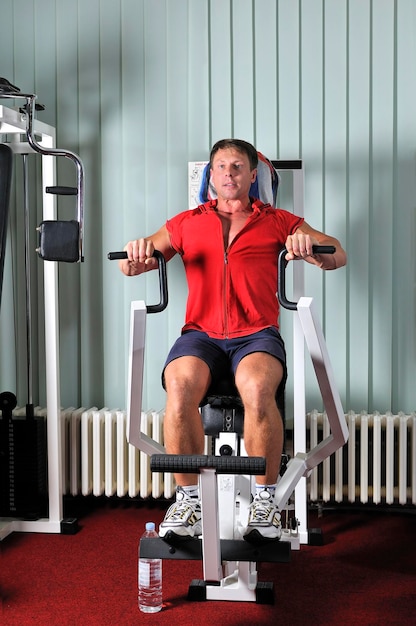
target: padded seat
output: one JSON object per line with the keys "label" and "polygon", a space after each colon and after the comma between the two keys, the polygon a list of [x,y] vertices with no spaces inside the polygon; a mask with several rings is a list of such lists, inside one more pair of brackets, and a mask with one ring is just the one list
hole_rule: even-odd
{"label": "padded seat", "polygon": [[211,386],[201,404],[201,413],[205,434],[211,436],[218,437],[221,432],[234,432],[243,437],[244,410],[242,402],[233,380],[231,376],[216,382],[215,387]]}
{"label": "padded seat", "polygon": [[[200,404],[202,420],[205,434],[214,438],[218,438],[221,433],[235,433],[242,439],[244,435],[244,408],[236,387],[234,381],[232,374],[230,373],[229,377],[225,377],[210,387],[206,395]],[[284,385],[280,386],[276,401],[278,407],[284,423],[285,423],[284,403]],[[289,457],[284,453],[282,457],[280,474],[284,474]]]}

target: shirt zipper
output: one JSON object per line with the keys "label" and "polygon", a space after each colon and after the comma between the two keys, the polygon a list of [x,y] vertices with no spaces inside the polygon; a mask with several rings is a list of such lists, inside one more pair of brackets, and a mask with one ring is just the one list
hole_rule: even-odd
{"label": "shirt zipper", "polygon": [[[228,339],[229,329],[228,319],[227,298],[227,288],[229,280],[228,252],[230,248],[236,240],[247,227],[247,222],[243,227],[237,234],[231,243],[224,251],[224,291],[223,295],[224,329],[224,333],[225,339]],[[249,224],[253,218],[254,212],[248,221]],[[221,233],[222,235],[222,228]]]}
{"label": "shirt zipper", "polygon": [[224,315],[224,334],[226,339],[228,339],[228,319],[227,298],[228,276],[228,248],[224,252],[224,291],[223,295]]}

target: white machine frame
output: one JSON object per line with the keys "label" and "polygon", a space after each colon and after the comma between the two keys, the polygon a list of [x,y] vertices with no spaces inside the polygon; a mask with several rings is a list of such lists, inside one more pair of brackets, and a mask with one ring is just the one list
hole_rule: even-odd
{"label": "white machine frame", "polygon": [[[60,426],[60,383],[59,360],[59,324],[58,301],[58,262],[44,261],[44,278],[45,342],[47,433],[48,469],[48,503],[49,517],[33,521],[11,518],[0,518],[0,541],[14,531],[20,532],[62,533],[63,507],[61,437]],[[35,152],[26,139],[27,115],[15,109],[0,105],[0,138],[9,145],[15,154],[30,154]],[[46,187],[55,185],[56,177],[56,169],[54,156],[41,154],[42,170],[42,182],[43,220],[55,220],[57,216],[56,196],[46,193]],[[33,134],[36,135],[38,144],[49,151],[55,149],[56,135],[55,128],[47,124],[35,120],[33,126]]]}
{"label": "white machine frame", "polygon": [[[149,455],[164,452],[163,447],[140,430],[140,419],[142,404],[142,385],[145,342],[146,307],[144,302],[132,302],[131,314],[129,370],[129,381],[134,375],[134,383],[129,386],[127,401],[127,433],[128,441],[137,448]],[[305,344],[304,333],[299,317],[295,315],[293,325],[293,384],[294,396],[293,400],[294,444],[294,450],[306,450],[306,410],[305,387]],[[273,160],[273,165],[278,172],[290,172],[292,176],[292,196],[293,212],[300,217],[304,217],[304,175],[303,162],[299,160],[288,161],[282,160]],[[294,496],[295,516],[298,522],[298,541],[302,544],[308,544],[307,501],[307,489],[306,480],[298,480],[294,489]],[[297,301],[304,295],[304,263],[293,263],[293,299]],[[202,174],[206,161],[188,163],[188,171],[195,173],[199,169]],[[192,186],[200,187],[194,176],[192,182]],[[190,198],[193,196],[190,183]],[[138,333],[134,328],[143,328]]]}
{"label": "white machine frame", "polygon": [[[250,601],[256,599],[257,572],[254,562],[230,562],[222,563],[220,545],[221,539],[238,539],[238,520],[236,516],[236,496],[239,495],[239,515],[246,517],[251,491],[250,478],[242,476],[218,475],[211,469],[200,471],[203,531],[202,546],[204,580],[219,584],[206,585],[206,599]],[[301,478],[307,478],[314,468],[346,443],[348,436],[348,429],[341,401],[335,383],[333,372],[322,331],[311,298],[301,297],[298,302],[296,315],[312,361],[330,426],[330,434],[309,452],[297,452],[287,465],[285,472],[277,484],[275,500],[280,510],[284,510],[289,499]],[[164,454],[164,448],[141,431],[140,423],[145,337],[146,306],[141,300],[131,303],[129,387],[128,430],[128,441],[147,454]],[[282,541],[290,541],[292,549],[300,549],[300,537],[296,527],[294,534],[290,529],[284,529]],[[218,439],[217,449],[226,442],[236,451],[236,435],[226,433]]]}
{"label": "white machine frame", "polygon": [[[289,462],[283,475],[278,481],[275,498],[277,505],[282,512],[295,491],[295,529],[286,527],[283,531],[282,540],[291,542],[291,549],[299,549],[301,543],[308,543],[306,480],[316,466],[345,444],[348,438],[348,428],[322,331],[313,304],[313,299],[301,296],[304,284],[303,263],[294,263],[294,296],[297,303],[294,322],[294,410],[295,450],[306,450],[305,366],[304,361],[306,343],[320,389],[330,428],[330,434],[309,452],[297,452]],[[213,468],[202,468],[200,472],[202,515],[202,553],[206,599],[221,600],[256,601],[257,575],[256,564],[251,561],[223,561],[221,554],[221,541],[225,539],[239,539],[239,520],[247,517],[251,496],[251,477],[217,474]],[[164,447],[141,431],[142,390],[145,344],[146,306],[143,301],[131,302],[129,381],[127,417],[128,425],[127,436],[130,443],[148,455],[164,454]],[[303,214],[303,171],[297,166],[293,171],[294,179],[294,210],[299,214]],[[237,435],[233,433],[222,433],[216,443],[216,455],[224,443],[229,444],[234,453],[237,448]]]}

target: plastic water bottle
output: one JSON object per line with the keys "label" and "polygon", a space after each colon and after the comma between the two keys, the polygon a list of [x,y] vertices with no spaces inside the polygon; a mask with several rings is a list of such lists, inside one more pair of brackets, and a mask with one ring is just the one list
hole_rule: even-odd
{"label": "plastic water bottle", "polygon": [[[147,613],[154,613],[162,610],[162,559],[140,558],[140,553],[139,551],[138,570],[138,604],[141,611]],[[145,531],[141,538],[151,538],[158,537],[154,522],[147,522],[145,526]]]}

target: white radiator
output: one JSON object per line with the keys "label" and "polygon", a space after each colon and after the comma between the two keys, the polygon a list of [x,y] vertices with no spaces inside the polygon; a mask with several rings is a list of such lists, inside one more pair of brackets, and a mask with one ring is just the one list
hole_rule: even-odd
{"label": "white radiator", "polygon": [[[358,414],[351,412],[345,415],[349,428],[349,439],[347,444],[313,470],[308,481],[308,494],[311,502],[362,503],[416,505],[416,414]],[[175,486],[173,474],[150,473],[150,457],[126,442],[126,411],[91,408],[69,408],[61,411],[62,427],[62,488],[64,494],[73,495],[117,496],[167,498],[173,497]],[[307,414],[307,436],[309,449],[315,446],[330,434],[326,413],[313,411]],[[142,431],[163,445],[163,423],[164,411],[142,411]],[[46,417],[46,410],[37,407],[34,414]],[[18,415],[24,415],[25,407],[13,412]]]}
{"label": "white radiator", "polygon": [[[416,413],[408,414],[370,414],[349,412],[346,417],[349,428],[349,440],[345,446],[313,470],[308,482],[309,497],[312,502],[337,502],[412,505],[416,504]],[[329,434],[328,420],[325,414],[314,411],[307,415],[307,429],[309,436],[309,447],[313,447]]]}
{"label": "white radiator", "polygon": [[[150,468],[150,457],[128,443],[126,437],[126,411],[99,409],[70,408],[62,411],[62,431],[63,493],[73,495],[117,496],[165,498],[172,498],[175,489],[173,475],[169,473],[151,473]],[[163,444],[163,412],[150,411],[142,412],[142,430],[155,440]]]}

